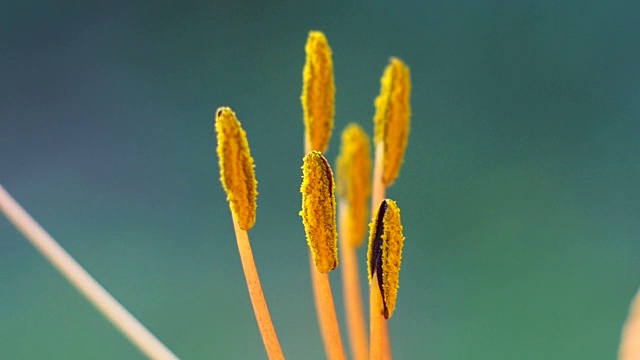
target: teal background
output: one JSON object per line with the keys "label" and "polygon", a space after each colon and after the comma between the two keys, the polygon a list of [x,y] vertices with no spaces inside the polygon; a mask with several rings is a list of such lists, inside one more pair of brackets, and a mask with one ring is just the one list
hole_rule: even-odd
{"label": "teal background", "polygon": [[[629,301],[640,284],[640,28],[638,3],[633,1],[485,1],[351,2],[189,2],[4,2],[0,14],[0,182],[92,274],[182,359],[262,359],[265,355],[247,293],[224,193],[219,183],[213,117],[217,106],[232,106],[248,133],[259,183],[257,224],[249,233],[265,293],[284,352],[291,359],[322,359],[324,355],[317,327],[308,273],[307,247],[299,215],[303,124],[299,99],[305,42],[309,29],[325,31],[333,51],[337,92],[335,130],[328,158],[336,158],[340,131],[353,120],[372,132],[373,101],[379,90],[379,79],[390,56],[399,56],[411,67],[413,116],[410,141],[401,176],[387,194],[400,205],[406,240],[397,308],[389,324],[396,359],[614,359]],[[4,218],[0,218],[0,359],[142,359],[141,355],[46,262]],[[331,274],[340,319],[343,315],[339,273]]]}

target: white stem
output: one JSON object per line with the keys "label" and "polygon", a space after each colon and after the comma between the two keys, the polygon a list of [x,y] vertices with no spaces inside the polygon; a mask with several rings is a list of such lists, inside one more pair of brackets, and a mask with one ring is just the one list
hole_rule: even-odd
{"label": "white stem", "polygon": [[173,360],[179,358],[163,344],[112,296],[57,243],[10,195],[0,184],[0,210],[44,257],[48,259],[57,270],[82,294],[118,329],[143,353],[151,359]]}

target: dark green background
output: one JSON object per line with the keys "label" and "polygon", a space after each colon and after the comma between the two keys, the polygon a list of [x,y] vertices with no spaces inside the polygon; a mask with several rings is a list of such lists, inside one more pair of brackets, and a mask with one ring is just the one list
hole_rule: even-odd
{"label": "dark green background", "polygon": [[[0,181],[67,250],[177,354],[185,359],[259,359],[265,356],[245,286],[225,196],[219,183],[213,119],[217,106],[231,105],[248,133],[259,183],[257,224],[250,234],[264,289],[285,354],[291,359],[321,359],[324,355],[317,327],[309,283],[307,249],[299,212],[303,126],[299,99],[305,40],[310,29],[324,30],[333,49],[336,84],[336,128],[328,157],[335,160],[340,132],[351,120],[371,131],[374,101],[388,56],[399,56],[412,68],[412,135],[401,176],[387,194],[401,206],[406,239],[397,307],[389,326],[396,359],[613,359],[629,302],[640,282],[640,11],[636,1],[443,1],[344,3],[159,2],[155,3],[4,2],[0,14]],[[106,321],[4,220],[0,218],[0,357],[4,359],[138,359],[143,357]],[[341,317],[340,278],[337,272],[331,276]]]}

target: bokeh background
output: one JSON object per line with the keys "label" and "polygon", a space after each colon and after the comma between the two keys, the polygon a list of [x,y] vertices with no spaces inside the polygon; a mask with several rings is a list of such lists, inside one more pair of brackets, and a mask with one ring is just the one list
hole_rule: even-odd
{"label": "bokeh background", "polygon": [[[183,359],[259,359],[265,357],[243,277],[225,196],[219,183],[213,117],[217,106],[231,105],[247,131],[255,160],[259,187],[257,223],[250,236],[269,306],[286,356],[292,359],[322,359],[324,355],[317,328],[308,272],[307,247],[299,215],[303,124],[299,99],[305,40],[310,29],[324,30],[333,49],[337,95],[335,130],[328,158],[336,159],[340,131],[353,120],[372,132],[373,101],[379,90],[379,78],[390,56],[400,56],[412,68],[412,133],[401,177],[387,194],[401,206],[406,239],[397,307],[389,326],[397,359],[614,359],[627,305],[640,284],[640,37],[639,6],[633,1],[437,1],[348,3],[258,2],[4,2],[0,14],[0,181],[82,265]],[[46,262],[4,218],[0,218],[0,359],[142,359],[141,355]],[[343,315],[339,273],[332,275],[339,316]]]}

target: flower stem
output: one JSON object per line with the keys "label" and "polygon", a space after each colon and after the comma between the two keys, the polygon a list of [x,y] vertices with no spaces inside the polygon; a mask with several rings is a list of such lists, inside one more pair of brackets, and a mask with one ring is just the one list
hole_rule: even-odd
{"label": "flower stem", "polygon": [[258,325],[268,357],[272,360],[284,358],[269,312],[261,285],[249,240],[248,234],[246,230],[242,230],[234,216],[232,216],[239,251],[250,297]]}
{"label": "flower stem", "polygon": [[0,209],[15,226],[27,239],[56,269],[130,341],[144,354],[151,359],[174,360],[179,358],[163,344],[129,312],[78,263],[18,204],[0,184]]}
{"label": "flower stem", "polygon": [[328,274],[319,272],[316,268],[313,258],[310,251],[310,268],[312,280],[317,314],[327,357],[330,360],[341,360],[345,359],[345,355],[339,330],[338,322]]}
{"label": "flower stem", "polygon": [[[372,204],[371,206],[372,214],[375,214],[375,211],[386,196],[386,187],[383,182],[384,160],[384,143],[382,141],[376,144],[372,187]],[[392,360],[392,355],[389,336],[387,321],[382,321],[380,326],[381,326],[382,355],[382,359],[387,360]]]}
{"label": "flower stem", "polygon": [[384,145],[382,141],[376,145],[375,151],[374,168],[372,186],[372,194],[371,199],[372,203],[371,207],[372,215],[386,196],[386,188],[383,182],[384,151]]}
{"label": "flower stem", "polygon": [[[345,355],[343,347],[332,293],[328,274],[319,272],[316,267],[311,250],[309,254],[310,268],[316,311],[327,358],[330,360],[341,360],[345,359]],[[308,138],[305,136],[305,154],[309,153],[313,150]]]}
{"label": "flower stem", "polygon": [[388,320],[383,318],[382,323],[382,349],[383,359],[386,360],[391,360],[392,358],[392,353],[390,343],[389,331],[388,326]]}
{"label": "flower stem", "polygon": [[372,281],[370,285],[370,352],[369,350],[370,360],[381,360],[383,348],[382,339],[382,328],[385,321],[382,312],[382,299],[376,273],[374,273],[372,277]]}
{"label": "flower stem", "polygon": [[358,269],[356,249],[351,238],[351,234],[346,227],[346,219],[348,215],[347,206],[346,202],[343,200],[339,202],[339,233],[341,237],[339,241],[340,247],[341,269],[343,284],[343,290],[346,316],[352,354],[355,360],[364,360],[368,359],[368,347],[365,320],[364,318],[362,300]]}

